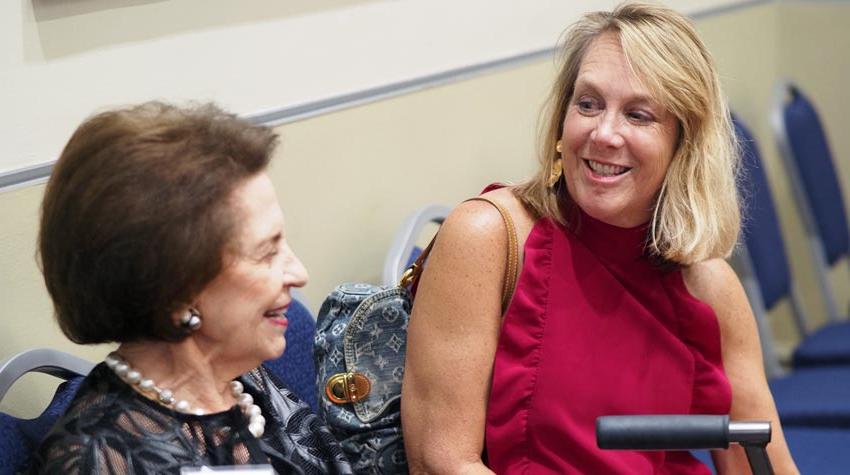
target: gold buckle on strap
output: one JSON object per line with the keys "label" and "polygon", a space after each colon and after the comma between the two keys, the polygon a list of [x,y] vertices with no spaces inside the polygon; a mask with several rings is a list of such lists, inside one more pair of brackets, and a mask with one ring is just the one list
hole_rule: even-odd
{"label": "gold buckle on strap", "polygon": [[328,379],[325,390],[328,399],[335,404],[354,403],[367,397],[371,389],[371,383],[362,373],[353,372],[335,374]]}
{"label": "gold buckle on strap", "polygon": [[407,268],[402,275],[402,276],[398,285],[401,287],[408,287],[413,281],[416,275],[419,265],[415,263]]}

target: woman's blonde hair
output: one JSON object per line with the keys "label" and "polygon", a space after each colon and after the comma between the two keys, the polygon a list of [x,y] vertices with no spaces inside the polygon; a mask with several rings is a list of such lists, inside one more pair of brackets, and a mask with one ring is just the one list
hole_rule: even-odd
{"label": "woman's blonde hair", "polygon": [[663,106],[677,117],[680,131],[677,147],[659,193],[649,228],[647,243],[649,253],[668,262],[691,264],[711,257],[728,256],[734,247],[740,227],[740,218],[736,180],[739,159],[730,117],[714,62],[689,20],[673,10],[656,5],[630,2],[622,4],[610,12],[597,12],[586,14],[570,28],[565,38],[562,55],[563,65],[551,92],[548,106],[542,117],[540,167],[537,175],[516,189],[518,197],[537,217],[548,217],[566,225],[562,210],[573,205],[562,180],[551,189],[547,184],[553,164],[560,157],[554,147],[562,135],[562,125],[584,55],[592,42],[605,32],[617,32],[625,56],[635,74]]}

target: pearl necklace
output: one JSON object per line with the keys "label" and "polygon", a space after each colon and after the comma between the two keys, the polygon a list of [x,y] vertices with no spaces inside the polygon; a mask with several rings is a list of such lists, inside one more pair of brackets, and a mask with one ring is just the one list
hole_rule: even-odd
{"label": "pearl necklace", "polygon": [[[140,372],[130,367],[126,360],[113,351],[105,359],[106,365],[125,382],[136,387],[144,393],[154,393],[158,402],[179,412],[200,415],[204,415],[205,411],[199,408],[191,409],[189,403],[185,400],[176,400],[171,390],[158,387],[153,380],[144,378]],[[244,392],[244,388],[241,382],[235,380],[230,382],[231,393],[237,400],[237,405],[248,420],[248,429],[251,434],[258,438],[263,435],[266,422],[259,406],[255,404],[251,395]]]}

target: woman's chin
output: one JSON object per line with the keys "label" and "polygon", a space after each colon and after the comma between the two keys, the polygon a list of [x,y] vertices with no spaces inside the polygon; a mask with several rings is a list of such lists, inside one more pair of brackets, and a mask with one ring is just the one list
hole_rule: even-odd
{"label": "woman's chin", "polygon": [[273,360],[281,357],[284,353],[286,346],[286,342],[284,338],[283,341],[269,348],[268,357],[264,358],[264,361],[269,360]]}
{"label": "woman's chin", "polygon": [[258,364],[266,361],[275,360],[281,357],[285,351],[286,345],[285,339],[281,338],[280,341],[268,341],[258,342],[251,352],[250,359],[259,360]]}
{"label": "woman's chin", "polygon": [[579,206],[584,213],[597,220],[610,225],[622,228],[631,228],[642,225],[648,222],[651,217],[651,213],[647,212],[646,213],[630,211],[627,207],[617,203],[610,204],[594,202]]}

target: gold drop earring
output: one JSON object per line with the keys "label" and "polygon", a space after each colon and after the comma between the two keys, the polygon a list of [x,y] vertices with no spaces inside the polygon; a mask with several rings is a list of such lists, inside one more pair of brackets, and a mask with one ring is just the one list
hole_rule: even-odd
{"label": "gold drop earring", "polygon": [[[553,162],[547,184],[549,188],[553,188],[559,181],[563,172],[563,166],[561,157],[557,157]],[[560,154],[562,151],[562,142],[559,140],[557,140],[555,150]]]}

